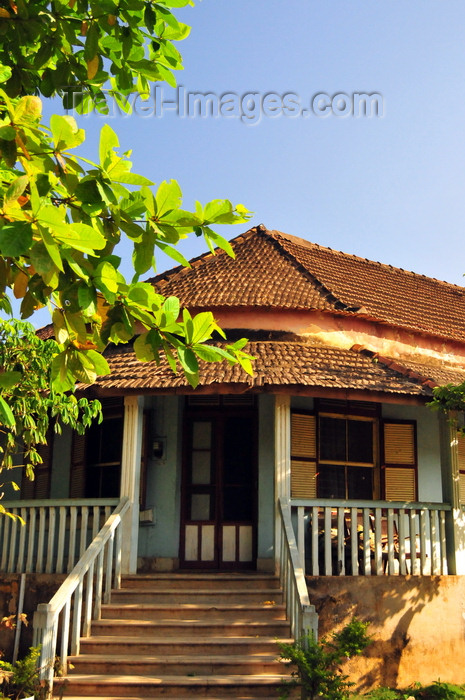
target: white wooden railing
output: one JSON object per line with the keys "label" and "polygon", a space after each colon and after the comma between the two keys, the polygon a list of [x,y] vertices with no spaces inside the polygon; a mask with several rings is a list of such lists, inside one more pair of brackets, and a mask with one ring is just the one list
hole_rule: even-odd
{"label": "white wooden railing", "polygon": [[313,605],[311,605],[305,580],[304,571],[301,566],[300,560],[291,520],[291,512],[289,504],[281,498],[278,503],[279,507],[280,525],[279,570],[280,581],[283,592],[287,615],[291,628],[291,633],[295,640],[310,636],[317,640],[318,630],[318,616]]}
{"label": "white wooden railing", "polygon": [[452,510],[448,504],[365,501],[352,501],[312,499],[300,500],[292,499],[291,504],[293,522],[297,521],[297,536],[300,564],[307,575],[353,575],[412,574],[416,575],[447,574],[446,512]]}
{"label": "white wooden railing", "polygon": [[2,505],[14,518],[4,516],[0,517],[0,572],[9,573],[69,573],[87,548],[118,503],[118,499],[89,499],[77,501],[72,499],[52,500],[2,501]]}
{"label": "white wooden railing", "polygon": [[102,602],[109,602],[112,588],[120,589],[121,581],[122,518],[129,507],[129,500],[126,498],[121,500],[115,509],[49,603],[39,604],[33,619],[33,646],[41,646],[39,666],[41,678],[47,682],[51,690],[53,684],[54,666],[57,650],[57,643],[60,638],[60,671],[66,675],[68,654],[79,655],[81,636],[89,636],[91,620],[100,618]]}

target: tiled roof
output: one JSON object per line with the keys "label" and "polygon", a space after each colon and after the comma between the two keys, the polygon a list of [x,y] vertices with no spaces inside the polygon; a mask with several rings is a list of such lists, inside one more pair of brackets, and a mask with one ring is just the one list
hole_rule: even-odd
{"label": "tiled roof", "polygon": [[237,256],[234,261],[221,251],[215,256],[209,253],[193,260],[191,269],[179,267],[162,274],[151,280],[162,294],[178,296],[185,306],[206,308],[231,307],[264,307],[280,309],[317,309],[323,311],[353,313],[401,328],[465,342],[465,288],[317,245],[302,239],[275,231],[268,231],[261,225],[230,241]]}
{"label": "tiled roof", "polygon": [[[238,365],[231,366],[226,363],[200,363],[200,388],[240,385],[246,390],[273,388],[285,386],[295,386],[339,390],[358,390],[366,392],[381,392],[392,395],[430,396],[432,383],[427,379],[431,374],[427,365],[415,364],[416,376],[408,376],[406,365],[389,367],[371,354],[356,349],[348,350],[298,341],[271,341],[251,341],[245,349],[256,358],[254,364],[255,376],[250,378]],[[94,388],[110,392],[143,391],[167,392],[176,391],[183,393],[189,386],[182,373],[174,375],[164,360],[158,365],[154,362],[142,363],[137,360],[131,345],[111,347],[105,352],[113,374],[98,378]],[[459,370],[454,374],[451,370],[449,377],[457,383],[462,380],[465,372]]]}

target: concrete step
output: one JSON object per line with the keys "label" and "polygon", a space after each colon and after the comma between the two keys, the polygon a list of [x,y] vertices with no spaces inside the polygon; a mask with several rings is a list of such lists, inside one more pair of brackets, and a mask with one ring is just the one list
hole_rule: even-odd
{"label": "concrete step", "polygon": [[145,655],[187,654],[206,654],[210,655],[227,654],[279,654],[277,642],[292,643],[292,638],[260,637],[244,637],[240,636],[228,637],[199,637],[198,630],[194,639],[184,636],[161,637],[157,636],[150,637],[144,634],[142,638],[123,636],[119,638],[115,636],[95,636],[81,639],[81,654],[118,654],[123,653]]}
{"label": "concrete step", "polygon": [[278,658],[277,648],[274,654],[243,655],[235,654],[226,655],[180,654],[168,654],[156,656],[150,655],[133,655],[129,654],[111,655],[84,654],[69,657],[69,661],[73,668],[72,678],[75,672],[79,674],[93,674],[116,675],[124,682],[123,676],[130,675],[151,676],[159,674],[177,676],[206,676],[256,674],[280,674],[287,675],[287,669]]}
{"label": "concrete step", "polygon": [[101,614],[103,619],[122,619],[164,621],[177,620],[184,620],[196,621],[207,620],[216,622],[233,623],[237,622],[281,620],[285,619],[285,607],[281,604],[238,604],[234,603],[208,604],[180,603],[175,605],[166,603],[154,604],[111,604],[102,605]]}
{"label": "concrete step", "polygon": [[152,589],[156,588],[185,589],[207,589],[234,590],[249,587],[267,589],[279,589],[280,585],[277,577],[267,574],[242,574],[234,573],[222,574],[188,573],[162,574],[146,574],[124,575],[122,579],[122,587],[140,590],[146,588]]}
{"label": "concrete step", "polygon": [[231,601],[232,596],[235,604],[282,604],[282,592],[278,589],[257,589],[253,587],[233,590],[199,589],[146,588],[140,589],[122,588],[111,593],[111,604],[149,604],[170,603],[174,605],[185,604],[223,604]]}
{"label": "concrete step", "polygon": [[239,698],[244,697],[256,698],[277,697],[281,686],[286,677],[278,674],[256,675],[236,675],[196,676],[185,677],[179,676],[120,676],[73,674],[65,678],[56,679],[54,689],[54,697],[61,698],[61,691],[67,700],[72,696],[88,698],[94,696],[99,698],[110,697],[119,698],[123,697],[146,698],[171,697],[176,699],[198,697],[221,698]]}
{"label": "concrete step", "polygon": [[202,637],[222,637],[227,638],[239,636],[262,637],[285,637],[289,635],[289,623],[285,620],[273,620],[255,621],[251,619],[247,620],[231,622],[208,620],[195,621],[189,620],[173,620],[164,622],[152,620],[128,619],[104,619],[92,622],[92,636],[110,636],[118,635],[123,639],[151,636],[176,637],[182,634],[186,640]]}

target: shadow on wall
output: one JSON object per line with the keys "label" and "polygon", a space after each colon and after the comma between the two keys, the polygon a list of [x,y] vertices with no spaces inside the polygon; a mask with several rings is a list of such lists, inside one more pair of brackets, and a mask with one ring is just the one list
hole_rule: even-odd
{"label": "shadow on wall", "polygon": [[405,687],[415,682],[431,682],[439,678],[453,682],[465,682],[465,671],[462,660],[465,653],[465,627],[463,614],[465,597],[465,577],[451,576],[422,576],[334,577],[306,577],[311,602],[315,604],[319,617],[320,637],[339,630],[354,616],[371,623],[368,632],[373,638],[373,642],[367,649],[363,656],[348,662],[344,670],[349,675],[359,691],[370,689],[378,685],[393,687]]}

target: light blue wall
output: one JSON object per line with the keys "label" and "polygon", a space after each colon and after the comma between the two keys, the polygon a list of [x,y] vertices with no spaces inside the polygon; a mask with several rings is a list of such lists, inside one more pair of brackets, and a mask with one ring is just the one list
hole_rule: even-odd
{"label": "light blue wall", "polygon": [[442,502],[441,464],[440,459],[440,449],[439,418],[438,414],[427,407],[423,407],[383,404],[382,409],[382,417],[403,420],[415,420],[417,425],[418,484],[418,500],[425,502]]}
{"label": "light blue wall", "polygon": [[179,553],[181,466],[182,405],[184,399],[173,396],[152,398],[151,431],[151,439],[161,438],[165,445],[165,453],[162,459],[149,459],[147,478],[147,507],[153,509],[154,519],[153,524],[142,524],[140,528],[139,543],[139,557],[158,557],[177,558]]}

